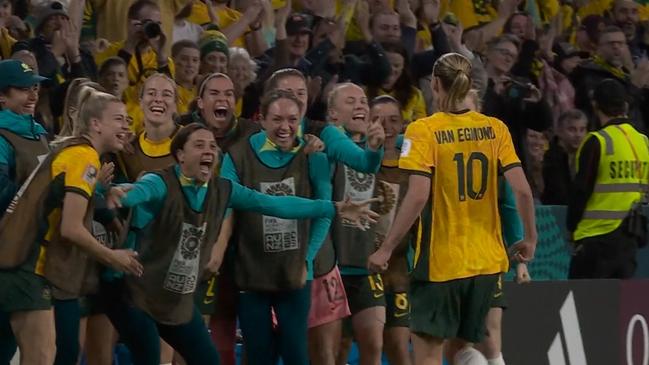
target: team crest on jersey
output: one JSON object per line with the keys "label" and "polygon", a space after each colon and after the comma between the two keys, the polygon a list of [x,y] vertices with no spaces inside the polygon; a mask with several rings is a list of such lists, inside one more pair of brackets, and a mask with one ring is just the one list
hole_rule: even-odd
{"label": "team crest on jersey", "polygon": [[266,194],[276,196],[290,196],[294,195],[294,192],[291,186],[283,182],[280,182],[280,183],[269,185],[265,191],[263,192]]}
{"label": "team crest on jersey", "polygon": [[371,174],[367,174],[356,171],[352,169],[346,169],[347,179],[354,189],[358,191],[366,191],[372,188],[374,180],[374,176]]}
{"label": "team crest on jersey", "polygon": [[400,157],[407,157],[409,154],[411,149],[412,143],[410,139],[404,138],[401,148],[401,152]]}
{"label": "team crest on jersey", "polygon": [[83,180],[92,185],[93,184],[95,183],[97,178],[98,172],[96,167],[92,165],[88,165],[85,169],[83,175]]}
{"label": "team crest on jersey", "polygon": [[195,259],[198,255],[200,247],[200,241],[204,233],[204,227],[188,226],[186,230],[183,230],[182,234],[181,243],[181,254],[185,260],[190,260]]}
{"label": "team crest on jersey", "polygon": [[196,226],[183,222],[181,234],[177,247],[166,275],[163,285],[164,289],[179,294],[186,294],[193,293],[196,289],[200,265],[200,254],[201,242],[203,241],[207,224],[205,223],[201,226]]}

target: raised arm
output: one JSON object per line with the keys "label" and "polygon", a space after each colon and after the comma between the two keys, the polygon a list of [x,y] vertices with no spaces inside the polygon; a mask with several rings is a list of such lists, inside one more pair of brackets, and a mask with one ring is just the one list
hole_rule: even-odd
{"label": "raised arm", "polygon": [[379,170],[383,156],[383,148],[372,149],[371,147],[364,149],[361,148],[355,143],[338,128],[330,124],[321,131],[320,137],[325,144],[326,148],[325,152],[330,160],[339,161],[357,171],[365,173],[375,173]]}

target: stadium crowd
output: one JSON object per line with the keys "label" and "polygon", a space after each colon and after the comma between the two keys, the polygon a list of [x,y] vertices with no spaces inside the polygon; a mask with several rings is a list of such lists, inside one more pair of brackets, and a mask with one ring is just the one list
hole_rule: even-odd
{"label": "stadium crowd", "polygon": [[0,0],[0,365],[8,364],[19,349],[21,364],[112,365],[117,342],[128,347],[133,364],[235,364],[235,345],[243,340],[247,364],[344,365],[354,340],[363,365],[380,365],[383,353],[391,365],[441,364],[442,352],[452,364],[505,364],[501,351],[502,275],[513,261],[520,284],[530,280],[526,265],[533,257],[536,240],[533,204],[569,205],[569,230],[582,232],[579,225],[595,185],[598,162],[585,164],[579,151],[588,134],[623,116],[632,138],[649,131],[649,2],[635,0]]}

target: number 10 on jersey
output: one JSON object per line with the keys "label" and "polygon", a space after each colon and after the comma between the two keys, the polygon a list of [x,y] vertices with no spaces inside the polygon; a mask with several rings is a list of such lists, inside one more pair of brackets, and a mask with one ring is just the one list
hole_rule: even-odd
{"label": "number 10 on jersey", "polygon": [[[470,199],[477,200],[482,199],[487,189],[488,175],[488,159],[482,152],[472,152],[465,161],[465,153],[456,153],[453,159],[456,163],[458,182],[458,196],[460,201],[466,201],[467,195]],[[479,187],[476,192],[474,188],[474,170],[475,164],[479,164],[479,168],[480,174],[478,183]]]}

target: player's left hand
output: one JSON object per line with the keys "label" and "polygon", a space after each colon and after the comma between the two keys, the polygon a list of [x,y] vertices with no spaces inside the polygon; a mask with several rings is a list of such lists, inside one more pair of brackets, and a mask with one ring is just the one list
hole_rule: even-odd
{"label": "player's left hand", "polygon": [[516,276],[515,281],[519,284],[526,284],[531,282],[531,277],[528,270],[527,264],[523,263],[519,263],[516,268]]}
{"label": "player's left hand", "polygon": [[527,263],[533,260],[535,252],[536,246],[536,241],[534,240],[525,239],[517,243],[512,246],[509,251],[512,258],[517,261],[521,263]]}

